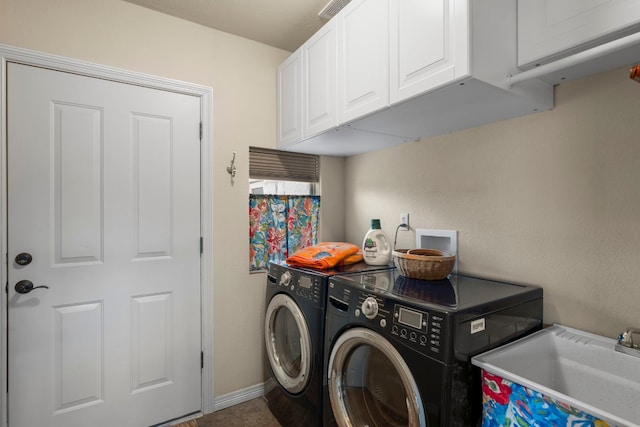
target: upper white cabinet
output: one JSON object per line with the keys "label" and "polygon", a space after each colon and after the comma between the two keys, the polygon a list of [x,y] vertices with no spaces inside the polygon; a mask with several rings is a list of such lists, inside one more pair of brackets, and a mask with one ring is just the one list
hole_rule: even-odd
{"label": "upper white cabinet", "polygon": [[[313,63],[310,46],[321,34],[317,34],[300,49],[308,54],[303,66],[303,114],[306,118],[299,141],[294,144],[280,140],[280,146],[292,151],[347,156],[548,109],[553,106],[553,87],[535,78],[511,89],[507,76],[517,71],[517,19],[516,3],[512,0],[353,0],[326,25],[336,25],[336,48],[335,90],[331,89],[332,81],[325,73],[330,73],[333,62],[330,39],[326,37],[326,49],[318,49],[317,63]],[[331,116],[330,96],[321,96],[336,93],[337,117],[328,128],[324,120]],[[279,111],[291,113],[290,107],[279,106]],[[323,122],[323,126],[313,127],[313,121]],[[292,99],[281,97],[280,103]]]}
{"label": "upper white cabinet", "polygon": [[302,139],[302,49],[298,49],[278,67],[277,76],[278,134],[278,142],[281,147],[298,142]]}
{"label": "upper white cabinet", "polygon": [[451,0],[395,0],[390,2],[390,98],[392,103],[407,99],[424,92],[448,83],[469,73],[468,53],[469,49],[467,1]]}
{"label": "upper white cabinet", "polygon": [[318,134],[329,129],[337,127],[337,79],[336,75],[337,49],[337,39],[336,22],[332,21],[323,27],[278,67],[277,74],[278,136],[278,145],[282,148]]}
{"label": "upper white cabinet", "polygon": [[337,126],[337,80],[336,69],[337,55],[336,22],[332,20],[324,26],[302,46],[303,62],[303,79],[302,102],[303,128],[302,133],[304,138],[308,138],[326,130]]}
{"label": "upper white cabinet", "polygon": [[640,27],[640,0],[518,0],[518,66],[524,69],[549,62],[638,31]]}
{"label": "upper white cabinet", "polygon": [[338,113],[339,123],[344,123],[389,106],[389,0],[353,0],[335,17],[338,27]]}

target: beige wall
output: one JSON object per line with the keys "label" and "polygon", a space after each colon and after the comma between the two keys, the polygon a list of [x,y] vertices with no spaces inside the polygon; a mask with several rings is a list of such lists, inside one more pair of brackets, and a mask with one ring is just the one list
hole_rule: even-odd
{"label": "beige wall", "polygon": [[457,229],[459,233],[459,271],[470,274],[543,286],[545,294],[545,321],[560,323],[612,337],[629,325],[640,327],[640,122],[640,85],[631,81],[627,67],[556,87],[554,110],[450,134],[350,158],[346,162],[346,227],[348,240],[359,244],[372,217],[380,217],[384,228],[392,240],[401,212],[409,212],[412,231],[398,233],[398,248],[415,247],[415,228]]}
{"label": "beige wall", "polygon": [[322,196],[320,210],[320,217],[321,223],[319,241],[343,241],[345,238],[345,212],[344,205],[345,201],[344,186],[344,170],[345,158],[341,157],[326,156],[321,159],[321,181],[320,192]]}
{"label": "beige wall", "polygon": [[[214,315],[214,394],[219,396],[259,384],[263,381],[262,355],[263,351],[262,326],[264,309],[264,274],[248,274],[247,166],[249,145],[276,147],[275,69],[290,53],[154,12],[120,0],[0,0],[0,43],[199,84],[213,88],[213,155]],[[337,208],[326,212],[320,229],[333,239],[343,239],[342,181],[328,182],[335,177],[342,176],[343,159],[329,158],[321,163],[323,176],[329,177],[322,190],[330,194],[326,199],[326,206]],[[236,162],[238,170],[235,181],[231,181],[226,169],[234,151],[238,152]],[[339,190],[333,193],[330,186],[339,183]]]}

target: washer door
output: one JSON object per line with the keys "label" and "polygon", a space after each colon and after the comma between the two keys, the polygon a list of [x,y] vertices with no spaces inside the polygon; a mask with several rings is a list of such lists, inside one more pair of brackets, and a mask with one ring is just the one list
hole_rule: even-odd
{"label": "washer door", "polygon": [[311,339],[308,325],[300,308],[292,298],[284,294],[277,294],[270,301],[266,311],[265,324],[265,339],[268,358],[271,367],[276,378],[282,387],[292,394],[300,393],[306,386],[310,378],[311,360]]}
{"label": "washer door", "polygon": [[427,427],[427,422],[420,394],[413,377],[405,361],[389,341],[375,332],[364,328],[353,328],[340,335],[336,341],[330,356],[328,373],[330,402],[336,421],[340,427],[363,426],[396,426]]}

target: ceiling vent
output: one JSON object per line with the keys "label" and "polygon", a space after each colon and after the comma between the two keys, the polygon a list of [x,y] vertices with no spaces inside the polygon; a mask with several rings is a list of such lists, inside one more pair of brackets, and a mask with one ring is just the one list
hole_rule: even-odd
{"label": "ceiling vent", "polygon": [[334,16],[340,12],[351,0],[332,0],[325,5],[323,9],[319,12],[318,16],[323,19],[330,20]]}

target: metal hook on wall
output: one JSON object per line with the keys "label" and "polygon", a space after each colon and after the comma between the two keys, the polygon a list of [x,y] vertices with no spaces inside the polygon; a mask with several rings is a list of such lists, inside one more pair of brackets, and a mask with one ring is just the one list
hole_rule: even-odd
{"label": "metal hook on wall", "polygon": [[227,166],[226,171],[230,174],[232,178],[234,178],[236,174],[236,168],[235,164],[236,152],[233,152],[233,157],[229,165]]}

